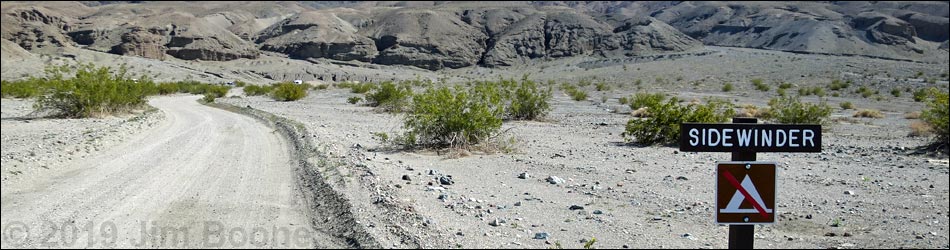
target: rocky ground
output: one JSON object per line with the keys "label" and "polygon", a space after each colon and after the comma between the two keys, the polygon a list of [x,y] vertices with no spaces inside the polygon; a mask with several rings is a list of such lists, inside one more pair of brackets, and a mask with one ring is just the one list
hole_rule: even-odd
{"label": "rocky ground", "polygon": [[3,98],[0,124],[2,131],[0,138],[3,148],[0,158],[2,182],[5,187],[9,184],[55,172],[67,171],[69,169],[58,169],[72,161],[86,158],[133,138],[140,132],[152,127],[164,118],[164,114],[154,109],[140,110],[132,114],[91,119],[47,119],[39,117],[33,113],[33,100],[28,100]]}
{"label": "rocky ground", "polygon": [[[376,132],[397,133],[402,130],[400,117],[345,103],[352,94],[340,89],[313,91],[302,101],[285,103],[262,97],[224,98],[220,102],[262,110],[303,123],[331,154],[341,156],[340,172],[369,171],[361,175],[343,176],[343,185],[355,190],[352,180],[375,182],[376,192],[395,201],[405,210],[420,215],[424,222],[409,227],[420,232],[433,232],[451,246],[541,248],[556,246],[582,247],[585,241],[596,238],[595,246],[618,248],[726,248],[728,227],[713,224],[714,161],[730,160],[727,153],[684,153],[668,147],[638,147],[626,145],[620,134],[629,117],[615,99],[639,91],[663,92],[686,99],[715,96],[763,106],[775,93],[754,91],[745,80],[777,68],[794,70],[776,70],[770,81],[789,75],[818,77],[824,73],[855,79],[859,85],[885,86],[913,80],[876,80],[862,72],[913,72],[915,67],[938,73],[940,69],[925,64],[723,48],[720,54],[626,65],[641,72],[639,79],[663,78],[652,72],[675,72],[686,80],[648,80],[640,86],[615,82],[614,89],[600,93],[592,90],[590,101],[575,102],[556,90],[553,112],[542,122],[508,122],[503,127],[506,136],[515,140],[513,153],[454,152],[444,155],[428,151],[391,151],[371,136]],[[844,92],[841,96],[826,98],[835,108],[832,125],[826,126],[822,154],[762,153],[758,160],[779,162],[778,222],[774,225],[756,227],[756,246],[764,248],[862,248],[877,247],[948,248],[948,162],[946,157],[912,154],[928,139],[908,136],[910,120],[904,114],[925,108],[908,97],[863,98]],[[855,111],[837,109],[837,103],[850,100],[859,108],[882,109],[885,118],[851,118]],[[687,84],[692,79],[734,79],[738,91],[722,92],[719,84]],[[602,78],[624,77],[618,65],[598,69]],[[823,66],[839,64],[856,66],[853,71],[841,71]],[[368,194],[352,191],[350,200],[366,200]],[[811,86],[828,84],[793,80],[797,84]],[[513,76],[526,71],[510,70],[503,72]],[[572,74],[539,74],[551,78]],[[946,89],[945,80],[933,85]],[[805,101],[816,101],[818,97],[806,97]]]}

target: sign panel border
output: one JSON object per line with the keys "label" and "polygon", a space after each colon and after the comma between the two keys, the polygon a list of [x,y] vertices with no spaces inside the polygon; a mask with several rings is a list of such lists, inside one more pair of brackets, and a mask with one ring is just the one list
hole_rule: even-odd
{"label": "sign panel border", "polygon": [[772,225],[776,224],[778,217],[778,202],[779,198],[778,187],[778,163],[774,161],[717,161],[716,164],[715,175],[718,180],[719,176],[719,165],[723,164],[738,165],[752,164],[753,165],[773,165],[775,168],[774,182],[773,190],[775,199],[772,210],[772,216],[773,220],[770,222],[740,222],[736,223],[724,222],[719,221],[720,211],[718,197],[719,199],[719,184],[717,179],[716,184],[714,200],[715,199],[713,215],[715,224],[720,225]]}
{"label": "sign panel border", "polygon": [[[805,153],[818,153],[822,152],[822,126],[813,124],[764,124],[722,123],[682,123],[680,126],[679,151],[686,152],[755,152],[759,153],[772,152]],[[694,128],[705,129],[750,129],[771,130],[784,129],[782,130],[801,129],[809,129],[815,131],[813,142],[815,146],[807,147],[791,147],[787,146],[779,147],[771,146],[767,147],[761,146],[748,146],[744,147],[736,146],[729,147],[717,146],[712,147],[703,145],[699,146],[693,146],[689,145],[689,138],[688,134],[689,130]]]}

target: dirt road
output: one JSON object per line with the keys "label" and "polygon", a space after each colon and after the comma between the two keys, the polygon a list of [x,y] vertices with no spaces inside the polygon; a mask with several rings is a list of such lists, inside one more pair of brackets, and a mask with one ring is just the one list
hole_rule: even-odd
{"label": "dirt road", "polygon": [[75,161],[63,170],[31,182],[3,188],[2,195],[3,248],[19,247],[42,248],[78,247],[164,248],[173,247],[300,248],[337,246],[332,241],[312,229],[295,179],[293,162],[286,142],[272,129],[248,117],[198,104],[196,95],[153,98],[150,104],[166,113],[166,120],[149,131],[144,131],[127,142],[89,158]]}

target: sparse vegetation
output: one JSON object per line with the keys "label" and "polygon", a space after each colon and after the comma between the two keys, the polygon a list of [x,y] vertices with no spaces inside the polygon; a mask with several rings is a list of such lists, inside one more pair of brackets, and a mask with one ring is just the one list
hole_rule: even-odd
{"label": "sparse vegetation", "polygon": [[600,92],[607,91],[608,91],[612,88],[606,83],[604,82],[600,82],[595,85],[595,89]]}
{"label": "sparse vegetation", "polygon": [[823,88],[819,86],[815,86],[815,87],[808,88],[810,87],[805,87],[799,88],[798,93],[799,91],[799,96],[806,96],[813,95],[821,97],[824,97],[826,94]]}
{"label": "sparse vegetation", "polygon": [[487,93],[477,93],[479,88],[473,88],[468,90],[458,87],[451,89],[445,86],[429,88],[423,92],[414,96],[412,102],[412,109],[407,112],[404,122],[404,127],[408,130],[404,136],[407,147],[440,147],[463,148],[488,140],[499,131],[501,126],[503,109],[499,99],[477,98],[477,96],[485,96]]}
{"label": "sparse vegetation", "polygon": [[234,82],[236,87],[244,87],[248,85],[246,82],[240,81],[236,81]]}
{"label": "sparse vegetation", "polygon": [[850,83],[848,82],[846,82],[836,79],[831,82],[831,84],[827,87],[831,90],[834,91],[838,91],[850,87]]}
{"label": "sparse vegetation", "polygon": [[730,83],[725,83],[723,87],[722,86],[722,91],[725,92],[731,92],[734,88],[734,86]]}
{"label": "sparse vegetation", "polygon": [[751,81],[755,88],[756,89],[760,91],[766,92],[770,90],[770,86],[764,83],[762,79],[752,79]]}
{"label": "sparse vegetation", "polygon": [[950,93],[932,88],[930,91],[930,98],[928,101],[928,109],[922,112],[921,116],[921,120],[925,122],[933,128],[934,133],[936,136],[935,145],[941,147],[946,148],[950,137],[950,106],[950,102],[948,102]]}
{"label": "sparse vegetation", "polygon": [[890,93],[891,93],[892,96],[896,97],[900,97],[901,95],[901,90],[896,88],[894,89],[892,89]]}
{"label": "sparse vegetation", "polygon": [[793,87],[794,87],[794,85],[790,83],[782,83],[780,84],[779,84],[778,88],[781,89],[789,89]]}
{"label": "sparse vegetation", "polygon": [[860,94],[863,98],[868,98],[879,93],[876,91],[872,90],[869,88],[865,86],[860,86],[855,92],[856,94]]}
{"label": "sparse vegetation", "polygon": [[857,111],[853,116],[853,117],[858,118],[882,118],[885,116],[880,112],[882,111],[871,109],[862,109],[864,110]]}
{"label": "sparse vegetation", "polygon": [[562,85],[562,90],[575,101],[582,101],[587,100],[588,96],[588,95],[585,91],[581,90],[580,90],[576,87],[572,85],[566,84],[567,85]]}
{"label": "sparse vegetation", "polygon": [[914,137],[926,137],[934,135],[934,129],[928,123],[921,121],[914,121],[909,125],[911,132],[907,136]]}
{"label": "sparse vegetation", "polygon": [[718,99],[707,99],[707,104],[692,103],[685,105],[680,105],[678,101],[674,98],[662,103],[657,104],[648,108],[652,114],[651,118],[641,119],[632,119],[628,121],[625,131],[622,136],[626,138],[631,138],[636,142],[643,145],[661,144],[672,145],[678,141],[680,124],[689,122],[704,123],[719,123],[724,122],[735,115],[733,105],[727,101]]}
{"label": "sparse vegetation", "polygon": [[823,102],[818,104],[802,103],[798,98],[788,97],[771,99],[769,103],[771,113],[767,119],[784,124],[825,124],[828,118],[831,114],[832,108]]}
{"label": "sparse vegetation", "polygon": [[652,94],[648,93],[637,93],[630,99],[629,106],[632,110],[635,110],[646,107],[652,107],[660,105],[666,98],[666,95],[661,93]]}
{"label": "sparse vegetation", "polygon": [[312,88],[315,90],[325,90],[329,88],[329,85],[327,84],[318,84],[320,85],[316,85]]}
{"label": "sparse vegetation", "polygon": [[306,85],[290,83],[280,83],[273,85],[273,91],[271,95],[274,100],[286,102],[299,100],[307,96],[307,91],[310,87]]}
{"label": "sparse vegetation", "polygon": [[362,94],[366,93],[373,89],[374,85],[371,83],[355,83],[348,85],[351,90],[351,93]]}
{"label": "sparse vegetation", "polygon": [[854,103],[848,102],[843,102],[839,104],[842,109],[845,110],[853,109],[855,108],[853,104]]}
{"label": "sparse vegetation", "polygon": [[355,104],[359,103],[362,99],[361,97],[357,96],[352,96],[347,99],[347,103],[351,104]]}
{"label": "sparse vegetation", "polygon": [[397,84],[388,81],[379,85],[371,92],[366,94],[365,98],[369,105],[374,107],[378,107],[388,112],[401,112],[406,109],[412,96],[412,91],[411,86],[407,83]]}
{"label": "sparse vegetation", "polygon": [[83,118],[127,112],[142,107],[146,102],[145,97],[158,93],[157,86],[147,77],[143,76],[138,80],[134,80],[126,74],[126,67],[121,67],[116,73],[111,73],[108,67],[96,67],[91,64],[79,65],[73,78],[67,79],[63,75],[72,71],[67,67],[50,67],[47,71],[48,76],[43,81],[42,86],[49,86],[39,96],[36,105],[36,109],[52,111],[55,116],[69,118]]}
{"label": "sparse vegetation", "polygon": [[257,96],[266,95],[273,91],[274,87],[271,85],[249,85],[245,87],[244,88],[243,90],[246,96]]}
{"label": "sparse vegetation", "polygon": [[916,102],[922,102],[927,99],[929,93],[927,89],[922,88],[913,92],[913,100]]}
{"label": "sparse vegetation", "polygon": [[524,77],[516,90],[510,102],[510,108],[508,108],[508,115],[510,119],[521,120],[534,120],[545,116],[552,108],[549,103],[552,96],[552,89],[549,87],[545,88],[540,86],[534,82]]}

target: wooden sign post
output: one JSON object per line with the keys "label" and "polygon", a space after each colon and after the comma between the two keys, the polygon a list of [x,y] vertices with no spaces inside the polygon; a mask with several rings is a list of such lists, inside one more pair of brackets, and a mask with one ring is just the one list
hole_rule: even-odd
{"label": "wooden sign post", "polygon": [[[757,124],[758,120],[754,118],[733,118],[733,124],[705,124],[685,123],[680,125],[680,152],[732,152],[731,162],[717,164],[717,178],[727,180],[728,185],[716,185],[729,187],[731,192],[717,192],[716,224],[729,224],[729,249],[752,249],[754,245],[754,225],[774,223],[776,217],[774,212],[776,191],[774,163],[771,163],[771,181],[766,177],[755,177],[757,184],[753,184],[753,165],[757,168],[754,172],[762,172],[762,167],[768,167],[769,163],[756,162],[756,152],[821,152],[821,125],[787,125]],[[747,209],[753,215],[725,218],[720,218],[720,211],[732,209],[740,212],[739,204],[751,204],[755,209]],[[728,167],[745,165],[746,174],[736,177]],[[751,216],[755,216],[751,210],[761,214],[762,220],[752,220]],[[767,195],[760,195],[760,191],[771,192],[771,196]],[[721,204],[720,200],[732,200],[735,201]],[[723,205],[735,207],[719,208]],[[756,192],[752,195],[747,188]],[[754,176],[768,176],[760,173]],[[767,188],[755,188],[761,186]]]}

